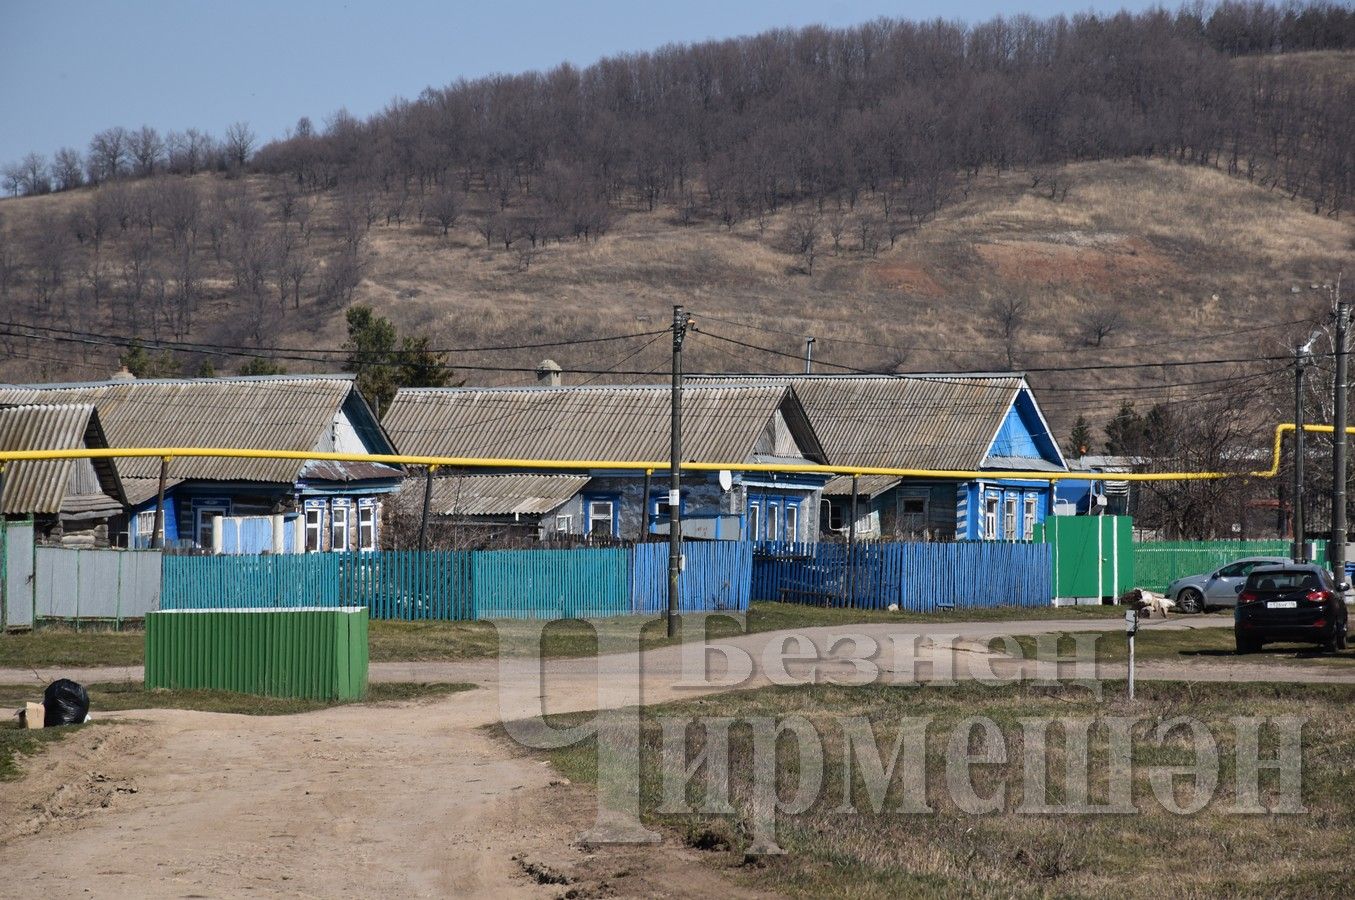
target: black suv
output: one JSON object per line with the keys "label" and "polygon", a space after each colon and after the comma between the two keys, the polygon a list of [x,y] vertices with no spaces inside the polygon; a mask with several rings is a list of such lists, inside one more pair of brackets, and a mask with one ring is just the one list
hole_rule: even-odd
{"label": "black suv", "polygon": [[1252,571],[1238,597],[1235,613],[1235,633],[1237,653],[1257,652],[1265,643],[1277,642],[1315,643],[1330,653],[1347,647],[1347,610],[1343,595],[1349,586],[1345,583],[1336,583],[1329,572],[1319,565],[1293,564],[1261,567]]}

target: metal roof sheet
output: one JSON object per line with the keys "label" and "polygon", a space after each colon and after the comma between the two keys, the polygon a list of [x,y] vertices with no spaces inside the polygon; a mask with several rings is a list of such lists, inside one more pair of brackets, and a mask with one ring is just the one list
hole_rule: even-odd
{"label": "metal roof sheet", "polygon": [[[85,446],[93,422],[93,433],[97,434],[98,422],[94,407],[88,404],[63,404],[59,405],[31,405],[0,407],[0,450],[73,449]],[[3,496],[0,500],[0,511],[8,515],[60,513],[68,492],[75,460],[23,460],[6,465]],[[105,503],[118,504],[115,497],[99,495]]]}
{"label": "metal roof sheet", "polygon": [[[584,488],[590,479],[588,475],[554,474],[505,474],[501,475],[475,475],[439,477],[434,479],[430,499],[430,509],[434,514],[451,516],[526,515],[544,515],[559,507]],[[410,491],[422,490],[421,483],[412,479],[405,488]]]}
{"label": "metal roof sheet", "polygon": [[[883,493],[900,483],[901,479],[894,476],[872,475],[867,475],[858,477],[857,488],[858,496],[868,498]],[[832,478],[824,485],[823,492],[825,496],[850,496],[852,492],[852,476],[843,475]]]}
{"label": "metal roof sheet", "polygon": [[[553,460],[661,461],[669,458],[670,390],[667,386],[570,386],[542,388],[467,389],[401,389],[382,422],[396,447],[403,454]],[[750,386],[692,386],[683,395],[683,460],[743,462],[753,455],[778,410],[786,403],[787,420],[802,447],[807,443],[817,456],[817,442],[799,410],[799,404],[782,384]]]}
{"label": "metal roof sheet", "polygon": [[305,463],[299,475],[300,480],[352,483],[363,481],[402,478],[404,473],[399,469],[379,463],[361,462],[349,462],[326,460],[312,460]]}
{"label": "metal roof sheet", "polygon": [[[184,379],[154,379],[54,385],[0,385],[0,403],[95,405],[110,447],[168,447],[181,446],[303,450],[317,449],[355,386],[350,375]],[[171,462],[171,476],[180,479],[290,483],[296,481],[306,463],[295,460],[184,458]],[[115,466],[121,478],[157,478],[159,459],[118,459]]]}
{"label": "metal roof sheet", "polygon": [[1025,380],[1020,374],[970,373],[913,376],[890,375],[768,376],[694,376],[694,383],[706,382],[791,385],[832,465],[963,470],[978,469]]}

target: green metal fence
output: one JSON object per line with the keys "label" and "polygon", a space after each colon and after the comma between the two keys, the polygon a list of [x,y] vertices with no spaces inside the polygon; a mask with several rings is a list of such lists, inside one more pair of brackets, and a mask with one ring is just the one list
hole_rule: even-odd
{"label": "green metal fence", "polygon": [[[1253,540],[1249,541],[1167,541],[1135,542],[1134,547],[1134,567],[1137,587],[1161,592],[1175,579],[1189,575],[1211,572],[1232,561],[1249,556],[1272,556],[1288,558],[1291,551],[1290,542],[1282,540]],[[1324,549],[1319,545],[1319,557],[1325,557]]]}
{"label": "green metal fence", "polygon": [[210,689],[279,697],[330,700],[358,700],[366,695],[368,671],[368,612],[364,608],[183,610],[153,612],[146,615],[145,686],[149,689]]}

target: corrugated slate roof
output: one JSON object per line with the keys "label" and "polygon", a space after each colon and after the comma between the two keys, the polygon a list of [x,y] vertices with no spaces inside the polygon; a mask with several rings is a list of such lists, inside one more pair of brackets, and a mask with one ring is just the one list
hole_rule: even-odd
{"label": "corrugated slate roof", "polygon": [[[559,507],[584,488],[590,479],[588,475],[554,474],[505,474],[434,478],[430,500],[430,509],[434,514],[461,516],[543,515]],[[420,482],[413,480],[406,486],[409,491],[423,490]]]}
{"label": "corrugated slate roof", "polygon": [[965,470],[978,469],[1024,382],[1022,375],[1007,373],[913,375],[909,376],[693,376],[694,384],[708,381],[790,385],[794,389],[832,465]]}
{"label": "corrugated slate roof", "polygon": [[[354,387],[352,375],[326,375],[113,381],[81,384],[0,386],[0,403],[46,404],[63,403],[92,404],[97,408],[109,445],[117,447],[232,447],[256,449],[314,450],[319,445]],[[296,481],[306,463],[294,460],[179,458],[170,463],[171,476],[181,479],[286,483]],[[123,479],[158,477],[159,459],[118,459],[116,468]]]}
{"label": "corrugated slate roof", "polygon": [[[859,496],[868,498],[883,493],[900,483],[901,479],[894,476],[872,475],[858,477],[857,486],[857,492]],[[850,497],[852,492],[852,477],[847,475],[841,475],[830,479],[823,488],[823,495],[828,496],[845,496]]]}
{"label": "corrugated slate roof", "polygon": [[[0,500],[0,511],[7,515],[58,514],[68,502],[71,508],[86,511],[95,508],[118,508],[116,482],[107,463],[96,464],[107,494],[70,495],[71,478],[74,467],[83,463],[75,460],[23,460],[6,465],[3,496]],[[61,404],[57,405],[29,405],[0,407],[0,450],[75,449],[86,445],[103,446],[97,413],[91,404]]]}
{"label": "corrugated slate roof", "polygon": [[[664,386],[570,386],[539,388],[471,389],[400,389],[382,423],[401,454],[556,460],[662,461],[669,457],[670,391]],[[786,403],[787,419],[802,441],[812,445],[811,454],[818,454],[817,442],[801,415],[798,403],[782,384],[695,386],[683,391],[683,459],[688,461],[743,462],[752,455],[775,413]]]}

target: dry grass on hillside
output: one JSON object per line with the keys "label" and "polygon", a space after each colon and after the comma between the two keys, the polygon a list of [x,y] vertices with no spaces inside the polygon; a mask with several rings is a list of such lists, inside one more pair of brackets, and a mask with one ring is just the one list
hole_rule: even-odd
{"label": "dry grass on hillside", "polygon": [[[378,256],[361,294],[403,323],[429,331],[442,344],[525,342],[663,327],[675,302],[707,315],[706,330],[791,353],[802,351],[802,335],[816,335],[818,359],[861,367],[910,370],[940,370],[1005,367],[1005,349],[992,315],[995,300],[1015,293],[1028,298],[1030,318],[1015,340],[1017,365],[1035,367],[1244,355],[1286,345],[1292,328],[1217,339],[1213,333],[1316,315],[1328,300],[1320,286],[1351,258],[1355,229],[1348,223],[1310,215],[1297,202],[1214,171],[1164,162],[1128,161],[1073,165],[1060,172],[1069,193],[1055,202],[1025,172],[982,177],[940,215],[877,256],[861,253],[847,234],[841,254],[827,250],[807,275],[783,247],[792,210],[770,219],[762,232],[751,220],[728,231],[715,222],[675,226],[667,213],[630,214],[600,243],[549,246],[520,273],[512,255],[459,231],[449,239],[381,230],[373,244]],[[795,371],[796,361],[732,346],[700,334],[688,347],[692,369]],[[464,361],[525,366],[546,354],[579,369],[615,362],[622,354],[606,345],[595,353],[583,348],[481,355]],[[1133,388],[1192,379],[1151,370],[1103,375],[1036,375],[1035,382],[1059,388],[1087,384]],[[1089,307],[1119,308],[1125,323],[1099,349],[1088,344],[1083,321]],[[619,367],[663,372],[666,347],[660,342]],[[1084,398],[1099,415],[1118,403],[1119,394],[1107,389]],[[1059,396],[1046,401],[1055,419],[1070,419],[1077,405]],[[473,379],[502,382],[531,380],[511,374]]]}
{"label": "dry grass on hillside", "polygon": [[[446,238],[438,227],[375,224],[367,242],[371,259],[355,299],[374,305],[404,329],[429,335],[435,346],[510,345],[656,330],[666,325],[675,302],[705,317],[687,351],[691,371],[797,371],[796,360],[719,342],[714,334],[775,348],[784,353],[803,352],[803,336],[815,335],[817,360],[876,370],[955,370],[1006,367],[1006,348],[993,313],[998,300],[1012,296],[1026,298],[1026,320],[1014,337],[1017,367],[1044,367],[1265,354],[1288,345],[1299,326],[1216,338],[1215,334],[1318,315],[1330,299],[1321,287],[1342,268],[1354,271],[1355,229],[1349,222],[1310,215],[1301,202],[1211,170],[1146,159],[1069,165],[1046,175],[1039,187],[1027,171],[982,175],[958,189],[953,202],[891,249],[887,242],[876,256],[860,251],[849,227],[835,253],[827,232],[810,275],[785,240],[794,216],[788,208],[760,224],[743,220],[730,230],[712,219],[680,225],[671,210],[618,212],[612,231],[598,241],[551,244],[525,260],[517,252],[490,246],[473,230],[486,198],[472,197],[469,211]],[[1103,420],[1123,397],[1181,400],[1192,389],[1161,387],[1168,383],[1206,379],[1198,368],[1033,374],[1060,434],[1079,410]],[[640,341],[452,355],[452,364],[527,368],[548,355],[567,368],[652,372],[652,375],[567,375],[572,380],[657,380],[667,368],[666,340]],[[272,345],[338,347],[344,339],[341,311],[308,302],[269,329]],[[244,343],[241,311],[221,283],[186,338],[201,342]],[[0,203],[10,227],[38,209],[64,212],[81,194]],[[1123,323],[1095,348],[1085,335],[1089,309],[1118,309]],[[87,377],[112,363],[111,351],[85,350],[87,370],[49,365],[44,377]],[[530,383],[530,373],[462,371],[469,383]],[[0,378],[34,378],[34,363],[0,361]],[[277,188],[260,178],[250,185],[265,200]],[[120,333],[115,323],[86,317],[93,327]],[[47,355],[75,353],[67,346],[45,346]],[[869,200],[847,215],[871,214]],[[1056,178],[1058,199],[1050,199],[1049,176]]]}

